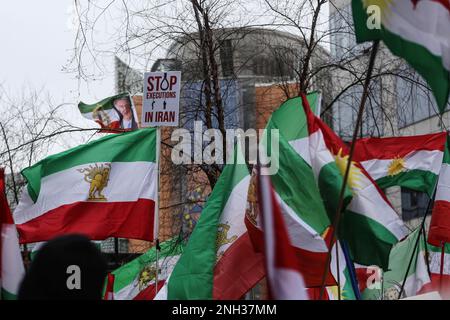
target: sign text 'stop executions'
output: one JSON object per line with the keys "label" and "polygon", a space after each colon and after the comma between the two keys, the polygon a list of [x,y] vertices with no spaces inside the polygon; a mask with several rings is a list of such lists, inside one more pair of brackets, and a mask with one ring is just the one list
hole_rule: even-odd
{"label": "sign text 'stop executions'", "polygon": [[180,95],[181,75],[181,71],[170,71],[166,72],[149,72],[144,74],[144,81],[143,102],[141,122],[141,127],[154,126],[178,126],[179,122],[179,107]]}

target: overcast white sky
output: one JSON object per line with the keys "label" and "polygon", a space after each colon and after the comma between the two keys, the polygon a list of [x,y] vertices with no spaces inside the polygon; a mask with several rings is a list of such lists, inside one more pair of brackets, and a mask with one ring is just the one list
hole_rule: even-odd
{"label": "overcast white sky", "polygon": [[[71,57],[75,34],[70,28],[71,10],[72,0],[33,0],[18,0],[14,1],[3,1],[0,10],[0,37],[1,41],[0,66],[0,82],[13,95],[26,85],[32,88],[44,87],[56,101],[72,102],[77,103],[79,97],[88,101],[113,93],[113,75],[102,80],[85,83],[81,83],[80,90],[74,74],[70,74],[62,71],[63,67]],[[113,65],[113,59],[109,57],[111,65]]]}
{"label": "overcast white sky", "polygon": [[[74,9],[72,0],[16,0],[12,1],[2,1],[0,9],[0,84],[10,97],[20,97],[23,91],[27,88],[31,90],[41,90],[50,96],[54,104],[71,103],[64,111],[65,116],[75,123],[87,127],[93,127],[93,122],[84,119],[80,114],[76,106],[80,100],[89,103],[93,103],[107,96],[114,94],[114,63],[113,54],[97,57],[107,69],[97,80],[77,81],[76,74],[62,71],[72,56],[76,31],[73,27]],[[105,23],[96,24],[95,40],[110,48],[114,46],[115,33],[106,29],[115,24],[114,15],[120,18],[123,14],[122,1],[117,8],[111,7],[108,18]],[[97,0],[90,3],[100,7],[110,4],[109,0]],[[149,4],[139,0],[140,5]],[[88,4],[87,0],[81,3]],[[134,0],[126,3],[131,4]]]}
{"label": "overcast white sky", "polygon": [[[73,0],[16,0],[14,1],[2,1],[0,12],[0,38],[1,42],[0,63],[0,83],[13,95],[22,90],[24,86],[35,88],[45,87],[46,91],[58,102],[72,102],[76,104],[79,99],[87,102],[94,101],[114,93],[113,56],[101,57],[103,65],[110,66],[108,73],[102,75],[102,79],[87,82],[83,81],[78,82],[74,73],[67,73],[62,70],[72,56],[71,51],[74,45],[75,31],[71,27],[71,20],[73,16]],[[101,33],[102,25],[97,24],[96,28]],[[97,4],[110,3],[106,1],[93,2]],[[111,40],[105,39],[105,43]]]}

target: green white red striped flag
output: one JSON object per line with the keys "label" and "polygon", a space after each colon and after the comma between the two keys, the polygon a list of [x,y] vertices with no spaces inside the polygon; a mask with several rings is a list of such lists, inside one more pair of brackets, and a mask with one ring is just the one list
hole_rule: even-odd
{"label": "green white red striped flag", "polygon": [[20,283],[25,274],[25,270],[20,249],[17,231],[11,215],[5,192],[5,182],[4,169],[0,168],[0,241],[0,297],[4,300],[16,300]]}
{"label": "green white red striped flag", "polygon": [[[357,160],[352,162],[344,197],[344,211],[339,232],[340,238],[347,241],[352,258],[355,262],[365,265],[378,265],[384,269],[388,268],[389,253],[393,244],[394,244],[407,235],[407,229],[381,190]],[[308,146],[310,164],[320,190],[321,195],[330,217],[334,217],[337,209],[338,199],[344,174],[348,160],[349,149],[336,134],[324,123],[312,113],[305,96],[301,97],[308,124],[308,142],[302,143]]]}
{"label": "green white red striped flag", "polygon": [[56,236],[71,233],[83,234],[94,240],[101,240],[111,237],[119,237],[154,241],[158,225],[155,216],[155,205],[158,189],[157,182],[156,129],[148,128],[116,135],[109,135],[89,143],[46,158],[21,172],[28,182],[22,194],[20,202],[13,215],[22,243],[46,241]]}
{"label": "green white red striped flag", "polygon": [[239,299],[257,283],[264,275],[264,270],[262,256],[254,251],[244,223],[250,177],[247,166],[238,146],[234,155],[234,163],[226,165],[209,198],[183,252],[168,281],[167,286],[158,297],[158,299]]}
{"label": "green white red striped flag", "polygon": [[[450,5],[449,0],[352,0],[353,17],[357,43],[380,39],[385,43],[392,53],[405,59],[425,79],[432,90],[441,112],[443,112],[448,102],[450,87],[450,33]],[[376,12],[369,6],[374,6],[380,15]],[[377,24],[375,19],[378,19],[379,27]],[[368,12],[372,13],[370,18]]]}
{"label": "green white red striped flag", "polygon": [[[325,239],[330,223],[321,199],[311,171],[307,164],[297,154],[283,136],[279,134],[279,149],[277,153],[273,152],[271,157],[278,169],[276,173],[270,176],[272,184],[286,224],[292,245],[299,260],[299,264],[307,287],[320,286],[322,282],[322,278],[327,257],[328,247]],[[252,177],[252,187],[253,195],[249,195],[249,209],[246,215],[246,225],[255,248],[261,252],[264,252],[262,226],[256,200],[256,184]],[[267,134],[277,129],[273,121],[269,121],[262,138],[260,149],[268,150],[271,144],[267,142]],[[326,284],[335,285],[335,280],[329,273]],[[253,177],[256,177],[255,171]]]}
{"label": "green white red striped flag", "polygon": [[[450,299],[450,243],[445,243],[443,253],[442,251],[442,247],[439,247],[428,244],[428,249],[430,270],[431,284],[427,288],[427,292],[432,291],[438,291],[442,297],[442,298],[447,300]],[[442,278],[441,275],[441,265],[442,267]]]}
{"label": "green white red striped flag", "polygon": [[[161,249],[158,255],[158,264],[156,249],[154,246],[145,253],[137,258],[115,270],[112,273],[115,277],[113,289],[114,300],[152,300],[164,284],[168,277],[171,273],[179,258],[183,251],[182,245],[179,239],[175,238],[165,241],[160,244]],[[156,278],[157,264],[159,269],[158,278],[158,290],[156,287]]]}
{"label": "green white red striped flag", "polygon": [[[395,245],[392,250],[389,257],[389,270],[383,274],[383,284],[379,283],[374,283],[372,288],[366,288],[362,293],[364,300],[375,300],[379,299],[392,300],[398,299],[405,276],[406,280],[402,296],[402,298],[414,296],[420,293],[427,291],[431,281],[427,268],[425,257],[425,239],[419,227],[406,238]],[[420,237],[418,247],[416,248],[417,237]],[[412,257],[412,262],[409,270],[407,268]]]}
{"label": "green white red striped flag", "polygon": [[400,186],[426,193],[432,197],[441,168],[443,159],[447,136],[446,132],[432,134],[411,136],[378,138],[367,138],[357,140],[355,148],[354,159],[359,162],[380,187],[383,189],[393,186]]}
{"label": "green white red striped flag", "polygon": [[450,154],[448,138],[447,139],[443,161],[440,170],[438,183],[437,185],[429,231],[428,238],[428,243],[440,248],[442,243],[450,243]]}
{"label": "green white red striped flag", "polygon": [[266,168],[262,167],[258,173],[258,202],[260,210],[264,236],[266,275],[269,291],[269,298],[279,300],[308,300],[309,298],[304,281],[295,252],[292,246],[281,210],[279,204],[267,173],[263,175]]}

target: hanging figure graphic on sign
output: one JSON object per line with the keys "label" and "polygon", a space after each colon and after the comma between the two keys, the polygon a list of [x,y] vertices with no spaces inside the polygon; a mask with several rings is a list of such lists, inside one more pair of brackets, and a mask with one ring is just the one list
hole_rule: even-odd
{"label": "hanging figure graphic on sign", "polygon": [[113,101],[113,107],[117,112],[119,116],[120,122],[120,128],[123,129],[127,129],[134,130],[138,128],[138,126],[134,116],[134,113],[132,109],[131,102],[128,96],[126,96],[117,99]]}

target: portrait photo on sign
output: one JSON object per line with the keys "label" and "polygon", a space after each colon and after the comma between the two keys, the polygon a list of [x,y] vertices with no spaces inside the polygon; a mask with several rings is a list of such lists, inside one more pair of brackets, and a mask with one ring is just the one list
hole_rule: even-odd
{"label": "portrait photo on sign", "polygon": [[116,98],[112,102],[113,108],[116,112],[118,117],[119,126],[118,127],[119,129],[134,130],[138,128],[138,125],[136,111],[132,100],[129,94],[125,96]]}

